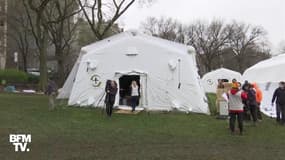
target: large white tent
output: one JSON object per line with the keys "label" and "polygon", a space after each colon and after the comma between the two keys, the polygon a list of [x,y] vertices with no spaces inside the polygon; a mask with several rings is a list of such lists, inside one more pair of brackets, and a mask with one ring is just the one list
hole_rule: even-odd
{"label": "large white tent", "polygon": [[275,90],[278,86],[279,81],[285,81],[285,76],[284,72],[285,66],[285,54],[282,55],[276,56],[266,60],[260,62],[254,65],[246,70],[243,75],[243,80],[247,80],[250,82],[255,82],[258,84],[262,91],[264,96],[263,95],[263,100],[261,104],[261,111],[267,115],[271,117],[276,117],[275,108],[274,106],[271,106],[271,101],[273,94]]}
{"label": "large white tent", "polygon": [[215,70],[205,74],[202,79],[202,83],[204,88],[206,92],[211,93],[216,93],[218,83],[218,79],[226,79],[230,81],[233,79],[237,79],[237,81],[241,81],[242,79],[242,75],[238,72],[224,68],[220,68],[220,69]]}
{"label": "large white tent", "polygon": [[124,90],[127,83],[128,87],[131,80],[136,80],[140,85],[141,95],[139,107],[149,110],[171,110],[176,109],[187,112],[193,112],[209,114],[209,111],[204,90],[200,84],[200,78],[197,71],[194,49],[191,47],[154,37],[134,31],[127,31],[89,45],[82,48],[78,59],[59,94],[58,98],[68,98],[68,105],[85,106],[93,106],[100,107],[104,106],[104,94],[105,82],[109,79],[117,81],[120,93],[117,94],[115,106],[126,105],[121,94]]}

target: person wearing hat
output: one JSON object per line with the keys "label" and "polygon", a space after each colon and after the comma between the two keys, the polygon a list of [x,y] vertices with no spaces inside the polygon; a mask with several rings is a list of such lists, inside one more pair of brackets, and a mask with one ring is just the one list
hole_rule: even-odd
{"label": "person wearing hat", "polygon": [[232,87],[237,88],[241,87],[240,86],[240,83],[235,79],[232,79]]}
{"label": "person wearing hat", "polygon": [[232,134],[234,134],[235,130],[235,124],[236,118],[238,121],[238,126],[240,131],[240,135],[244,134],[243,133],[243,102],[242,104],[243,99],[247,99],[247,95],[238,88],[236,86],[232,86],[232,89],[227,93],[228,97],[229,115],[230,116],[229,123],[230,129]]}
{"label": "person wearing hat", "polygon": [[275,101],[276,104],[276,112],[277,116],[276,121],[279,123],[284,125],[285,123],[285,81],[284,83],[283,81],[279,83],[279,88],[276,89],[273,95],[272,102],[272,106]]}

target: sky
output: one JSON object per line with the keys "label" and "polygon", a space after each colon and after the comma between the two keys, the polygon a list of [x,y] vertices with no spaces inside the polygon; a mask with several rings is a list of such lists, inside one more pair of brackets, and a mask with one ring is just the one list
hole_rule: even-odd
{"label": "sky", "polygon": [[214,19],[221,19],[226,22],[230,22],[234,20],[247,23],[254,25],[262,26],[266,30],[268,34],[268,38],[271,44],[272,50],[276,52],[281,43],[285,43],[285,0],[157,0],[150,6],[140,6],[136,5],[132,6],[120,20],[119,22],[126,30],[131,29],[139,29],[141,23],[145,21],[147,17],[151,16],[159,18],[162,16],[166,17],[170,17],[175,19],[185,24],[190,23],[196,20],[210,21]]}

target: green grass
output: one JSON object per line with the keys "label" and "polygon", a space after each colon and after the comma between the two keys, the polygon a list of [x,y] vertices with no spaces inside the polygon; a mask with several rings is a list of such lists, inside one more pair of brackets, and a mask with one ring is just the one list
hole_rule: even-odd
{"label": "green grass", "polygon": [[[14,160],[18,159],[25,160],[94,160],[106,159],[115,160],[154,159],[173,160],[171,159],[218,160],[248,160],[266,160],[270,159],[279,160],[285,160],[285,127],[277,125],[273,119],[265,118],[265,120],[256,127],[249,125],[245,125],[245,136],[234,136],[229,134],[228,127],[228,122],[223,120],[217,120],[212,116],[196,114],[168,113],[169,114],[157,113],[141,113],[138,115],[124,115],[114,114],[113,118],[108,118],[97,109],[66,107],[59,107],[54,111],[48,111],[47,97],[43,96],[15,95],[16,94],[0,94],[0,160]],[[12,145],[8,143],[8,136],[13,133],[32,133],[32,138],[31,151],[26,153],[14,153]]]}

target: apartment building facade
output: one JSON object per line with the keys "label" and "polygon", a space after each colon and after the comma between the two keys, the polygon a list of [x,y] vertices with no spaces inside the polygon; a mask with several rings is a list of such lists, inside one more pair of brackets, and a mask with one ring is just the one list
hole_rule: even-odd
{"label": "apartment building facade", "polygon": [[0,69],[4,69],[6,64],[7,48],[7,18],[8,0],[0,0]]}

